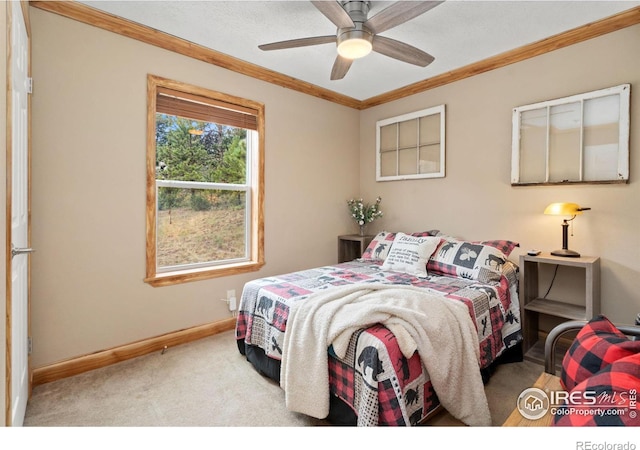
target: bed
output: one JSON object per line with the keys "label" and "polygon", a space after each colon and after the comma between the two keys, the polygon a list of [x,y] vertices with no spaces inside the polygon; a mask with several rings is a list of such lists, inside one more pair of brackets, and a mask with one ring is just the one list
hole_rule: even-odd
{"label": "bed", "polygon": [[[473,414],[473,396],[467,394],[469,380],[477,375],[486,383],[494,366],[506,358],[519,360],[522,338],[518,297],[518,266],[507,258],[518,244],[509,240],[467,241],[443,235],[436,230],[410,234],[385,232],[378,233],[361,257],[352,261],[257,279],[245,284],[240,301],[235,335],[239,350],[258,372],[280,383],[285,391],[287,408],[341,425],[375,426],[379,425],[412,426],[422,423],[444,404],[449,412],[454,403],[465,403],[465,399],[454,396],[468,396],[459,418],[469,425],[486,425],[490,417],[464,418]],[[400,305],[393,311],[404,311],[388,322],[377,306],[395,301],[389,297],[419,296],[415,314],[406,314],[408,303]],[[333,324],[335,307],[352,308],[348,317],[363,317],[360,321],[325,331],[328,316]],[[459,362],[461,354],[474,355],[475,370],[465,369],[464,375]],[[301,311],[320,308],[315,305],[332,308],[331,314],[317,312],[319,319],[304,315]],[[457,315],[461,332],[451,322],[451,314]],[[303,363],[294,364],[293,349],[298,346],[297,355]],[[412,323],[411,333],[402,330],[406,320]],[[382,294],[388,296],[370,304],[372,294],[377,297]],[[458,335],[471,327],[472,333],[463,339]],[[322,340],[310,330],[315,327],[322,331]],[[414,324],[414,317],[419,317],[424,329]],[[433,330],[426,340],[425,329]],[[461,347],[447,347],[454,341]],[[318,347],[325,354],[324,360],[318,352]],[[442,377],[449,377],[447,386]]]}

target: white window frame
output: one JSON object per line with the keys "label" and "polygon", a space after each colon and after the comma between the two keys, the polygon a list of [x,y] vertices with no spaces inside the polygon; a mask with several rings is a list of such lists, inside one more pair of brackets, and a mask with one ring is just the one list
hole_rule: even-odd
{"label": "white window frame", "polygon": [[[617,86],[571,96],[513,108],[512,121],[512,154],[511,185],[517,185],[599,184],[604,183],[627,183],[629,179],[629,138],[630,116],[630,84],[623,84]],[[586,102],[604,97],[619,95],[618,129],[619,131],[616,176],[610,179],[596,180],[586,180],[584,174],[584,106]],[[580,103],[580,148],[579,167],[575,168],[578,173],[578,179],[572,180],[562,180],[554,181],[550,179],[550,170],[549,163],[551,158],[550,141],[549,137],[551,132],[551,108],[573,103]],[[529,112],[539,110],[542,115],[546,115],[546,147],[543,156],[546,164],[545,173],[539,180],[521,182],[521,156],[522,118],[523,113]]]}
{"label": "white window frame", "polygon": [[[382,120],[376,122],[376,181],[388,181],[418,179],[433,178],[440,178],[445,176],[445,105],[439,105],[437,106],[401,115]],[[438,114],[440,118],[439,125],[439,141],[433,142],[428,144],[421,142],[420,127],[416,127],[415,145],[416,151],[416,166],[415,173],[405,174],[400,174],[399,169],[400,165],[399,158],[400,151],[410,149],[400,147],[401,136],[400,129],[400,123],[421,119]],[[428,172],[420,172],[420,155],[419,148],[425,145],[439,145],[439,164],[436,170]],[[397,128],[396,133],[396,141],[395,148],[386,149],[382,147],[381,131],[383,127],[395,124]],[[382,163],[381,158],[382,153],[395,151],[396,155],[396,171],[395,175],[382,175]]]}
{"label": "white window frame", "polygon": [[[249,244],[251,241],[250,228],[252,214],[251,211],[251,186],[248,184],[235,184],[217,183],[197,182],[170,180],[156,180],[156,207],[157,209],[158,188],[163,187],[168,187],[190,189],[222,190],[231,191],[242,191],[246,193],[245,212],[245,243]],[[231,264],[241,262],[249,261],[250,257],[249,253],[250,245],[245,245],[245,253],[243,257],[231,259],[210,261],[206,262],[183,264],[172,266],[159,266],[156,258],[156,267],[157,273],[165,273],[180,270],[198,269],[198,268]],[[247,160],[250,160],[249,150],[247,147]],[[249,131],[247,133],[255,134]],[[249,163],[246,168],[249,169]],[[156,228],[158,224],[156,219]],[[247,180],[251,179],[247,177]]]}

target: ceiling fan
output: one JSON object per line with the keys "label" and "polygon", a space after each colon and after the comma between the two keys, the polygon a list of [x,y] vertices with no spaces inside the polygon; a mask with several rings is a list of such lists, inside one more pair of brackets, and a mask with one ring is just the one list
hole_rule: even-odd
{"label": "ceiling fan", "polygon": [[399,1],[394,3],[370,18],[367,17],[371,6],[371,1],[311,1],[311,3],[337,27],[336,35],[309,37],[271,43],[257,46],[262,50],[267,51],[332,43],[336,43],[338,53],[331,72],[331,80],[338,80],[344,78],[354,59],[361,58],[373,51],[401,61],[423,67],[431,63],[435,58],[429,54],[408,44],[386,37],[378,34],[402,24],[414,18],[443,3],[443,1]]}

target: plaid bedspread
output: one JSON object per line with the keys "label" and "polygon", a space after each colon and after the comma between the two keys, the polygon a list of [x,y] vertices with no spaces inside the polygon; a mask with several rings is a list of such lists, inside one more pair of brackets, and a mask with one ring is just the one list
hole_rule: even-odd
{"label": "plaid bedspread", "polygon": [[[235,338],[247,344],[261,348],[269,358],[280,361],[289,308],[292,302],[303,300],[312,293],[347,284],[372,282],[399,285],[413,285],[465,303],[477,328],[480,345],[481,367],[486,368],[508,348],[517,344],[521,339],[519,304],[517,296],[517,267],[509,262],[505,264],[500,281],[485,284],[477,281],[444,275],[430,275],[426,278],[418,278],[401,273],[381,270],[381,262],[366,260],[354,261],[253,280],[245,285],[240,302]],[[358,425],[415,425],[440,403],[417,353],[408,359],[403,356],[393,334],[380,324],[358,331],[352,336],[347,354],[340,360],[329,347],[329,371],[331,392],[353,408],[358,417]]]}

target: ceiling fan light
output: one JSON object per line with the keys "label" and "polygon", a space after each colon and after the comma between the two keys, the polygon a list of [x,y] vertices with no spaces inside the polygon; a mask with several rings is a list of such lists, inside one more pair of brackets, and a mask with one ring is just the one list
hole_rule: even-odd
{"label": "ceiling fan light", "polygon": [[343,57],[349,59],[356,59],[361,58],[367,55],[371,52],[372,48],[372,44],[364,39],[351,39],[342,42],[338,47],[338,53]]}
{"label": "ceiling fan light", "polygon": [[344,58],[351,59],[356,59],[361,58],[369,54],[372,50],[372,34],[359,30],[352,30],[341,34],[338,39],[338,44],[337,48],[338,54]]}

